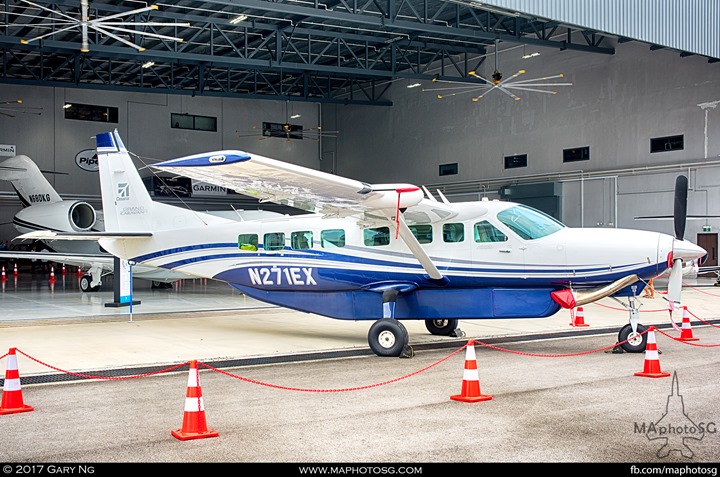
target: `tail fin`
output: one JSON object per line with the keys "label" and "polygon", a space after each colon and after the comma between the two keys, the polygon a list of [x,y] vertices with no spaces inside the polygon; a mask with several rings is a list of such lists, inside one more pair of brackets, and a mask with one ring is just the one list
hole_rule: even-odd
{"label": "tail fin", "polygon": [[153,201],[116,129],[115,131],[98,134],[96,140],[105,230],[109,232],[121,232],[175,230],[215,223],[227,223],[232,221],[175,206]]}
{"label": "tail fin", "polygon": [[47,180],[32,159],[24,155],[19,155],[10,158],[0,163],[0,180],[10,181],[24,208],[35,204],[59,202],[63,199],[60,196]]}

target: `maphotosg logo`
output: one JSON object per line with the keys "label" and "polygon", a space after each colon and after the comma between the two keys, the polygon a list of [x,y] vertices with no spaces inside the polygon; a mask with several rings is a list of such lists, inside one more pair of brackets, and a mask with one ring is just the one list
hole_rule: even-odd
{"label": "maphotosg logo", "polygon": [[680,394],[677,373],[675,372],[672,379],[671,392],[668,397],[665,412],[658,421],[647,423],[634,423],[634,433],[643,434],[651,441],[658,443],[659,447],[656,455],[660,458],[666,458],[672,453],[677,453],[686,458],[694,458],[694,453],[690,447],[693,442],[699,442],[708,434],[715,434],[718,426],[713,422],[696,422],[691,419],[686,412],[683,398]]}

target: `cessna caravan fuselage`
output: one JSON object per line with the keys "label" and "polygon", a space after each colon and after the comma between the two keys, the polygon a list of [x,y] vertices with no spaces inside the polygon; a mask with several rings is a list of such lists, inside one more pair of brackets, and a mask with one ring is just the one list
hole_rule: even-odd
{"label": "cessna caravan fuselage", "polygon": [[[286,307],[340,319],[375,320],[382,317],[382,309],[378,305],[378,293],[389,287],[403,289],[396,302],[395,317],[401,319],[546,317],[561,309],[550,293],[559,289],[594,287],[634,274],[647,281],[667,268],[668,255],[672,250],[674,237],[638,230],[592,229],[574,229],[566,227],[552,218],[526,206],[497,201],[454,204],[461,212],[452,221],[408,226],[443,275],[443,280],[432,279],[388,226],[363,228],[354,218],[324,219],[314,214],[253,222],[215,225],[185,230],[183,234],[155,232],[151,244],[128,242],[123,251],[136,262],[225,281],[252,297]],[[635,285],[635,294],[645,286],[642,281]],[[616,242],[621,237],[625,246],[618,250]],[[615,295],[634,293],[629,287]],[[192,245],[187,242],[193,235],[198,238]]]}

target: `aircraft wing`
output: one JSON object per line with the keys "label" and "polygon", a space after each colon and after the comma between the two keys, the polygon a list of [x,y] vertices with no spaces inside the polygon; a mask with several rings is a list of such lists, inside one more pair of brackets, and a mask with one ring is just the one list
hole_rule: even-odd
{"label": "aircraft wing", "polygon": [[420,187],[403,183],[371,184],[241,151],[218,151],[179,158],[155,164],[153,168],[234,190],[239,193],[265,201],[288,205],[304,210],[328,216],[356,216],[369,226],[390,223],[395,227],[399,238],[405,243],[432,279],[444,278],[406,224],[427,224],[454,217],[459,212],[448,202],[435,200]]}
{"label": "aircraft wing", "polygon": [[394,216],[397,209],[403,210],[408,221],[414,223],[428,223],[451,217],[457,214],[451,204],[425,198],[423,190],[415,185],[402,183],[382,184],[371,184],[241,151],[219,151],[175,159],[155,164],[153,168],[228,188],[257,199],[291,206],[304,210],[330,216],[374,216],[387,217]]}

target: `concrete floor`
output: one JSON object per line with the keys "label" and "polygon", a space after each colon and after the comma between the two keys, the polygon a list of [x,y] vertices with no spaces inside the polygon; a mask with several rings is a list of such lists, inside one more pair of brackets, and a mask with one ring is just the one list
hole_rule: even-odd
{"label": "concrete floor", "polygon": [[[83,293],[78,288],[78,275],[58,273],[54,282],[39,274],[6,277],[0,288],[0,352],[15,348],[34,359],[19,358],[23,375],[53,373],[57,370],[108,369],[179,362],[192,359],[207,360],[237,359],[347,350],[368,351],[367,335],[371,322],[338,320],[268,305],[249,298],[223,283],[202,279],[190,279],[177,282],[172,289],[152,289],[149,282],[136,281],[133,294],[134,306],[111,306],[114,302],[111,280],[107,280],[99,292]],[[466,336],[452,339],[458,342],[543,333],[565,333],[569,336],[590,331],[615,333],[628,322],[628,313],[616,300],[605,299],[584,307],[584,327],[570,327],[570,311],[562,310],[552,317],[540,319],[465,320],[459,323]],[[712,277],[687,280],[683,292],[683,301],[696,325],[720,318],[720,291]],[[658,282],[656,298],[643,300],[640,323],[668,326],[674,322],[679,327],[682,321],[682,310],[676,310],[671,317],[663,292],[664,283]],[[452,340],[428,334],[423,321],[403,321],[410,335],[411,347]]]}

